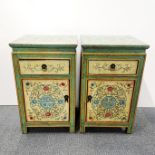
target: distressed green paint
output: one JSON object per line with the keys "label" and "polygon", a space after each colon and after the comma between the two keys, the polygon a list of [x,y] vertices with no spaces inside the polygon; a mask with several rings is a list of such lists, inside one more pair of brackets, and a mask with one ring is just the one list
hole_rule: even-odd
{"label": "distressed green paint", "polygon": [[28,48],[27,46],[25,47],[21,47],[19,44],[19,47],[14,47],[12,46],[15,52],[26,52],[30,51],[37,52],[43,52],[41,51],[48,52],[54,52],[55,51],[64,52],[68,51],[66,52],[71,52],[72,54],[73,51],[73,47],[75,50],[76,46],[67,46],[65,47],[64,45],[57,47],[59,46],[55,46],[43,47],[38,47],[36,46]]}
{"label": "distressed green paint", "polygon": [[70,120],[70,132],[75,132],[75,106],[76,102],[75,104],[76,100],[76,96],[75,92],[76,86],[76,71],[75,67],[76,63],[74,63],[76,58],[75,55],[74,57],[71,61],[72,70],[71,73],[72,74],[70,80],[71,85],[70,89],[71,103],[73,104],[70,104],[70,117],[71,115]]}
{"label": "distressed green paint", "polygon": [[19,73],[18,60],[16,56],[17,55],[12,55],[13,60],[14,70],[16,85],[18,99],[18,103],[20,118],[22,133],[27,133],[26,122],[25,112],[24,108],[24,104],[22,94],[22,85]]}
{"label": "distressed green paint", "polygon": [[56,58],[54,59],[59,58],[64,58],[62,59],[67,58],[72,58],[75,56],[72,54],[66,54],[62,53],[58,54],[54,54],[50,53],[52,54],[48,53],[48,55],[46,52],[42,54],[37,53],[39,54],[31,54],[33,53],[29,54],[24,54],[26,53],[22,54],[23,53],[17,54],[17,57],[20,59],[27,59],[31,58],[32,59],[33,58],[38,59],[42,59],[43,58],[47,59],[54,58],[52,59]]}
{"label": "distressed green paint", "polygon": [[[13,49],[13,54],[12,52],[13,59],[13,63],[15,76],[16,86],[17,90],[18,102],[20,117],[22,133],[27,133],[27,128],[30,127],[68,127],[70,128],[70,132],[75,132],[75,105],[76,99],[75,101],[76,88],[76,84],[75,86],[76,80],[76,51],[75,49],[77,45],[76,43],[76,39],[74,37],[73,44],[63,44],[53,45],[51,42],[51,45],[43,45],[42,47],[42,44],[37,45],[20,43],[16,42],[17,43],[11,43],[10,45]],[[42,79],[46,80],[51,79],[68,79],[70,82],[70,100],[69,104],[70,104],[69,118],[69,122],[40,122],[27,122],[26,120],[25,105],[23,90],[22,85],[22,79]],[[69,59],[70,61],[70,71],[68,75],[21,75],[20,73],[19,60],[23,60],[21,59],[28,59],[37,60],[44,59],[42,60],[53,59]],[[20,39],[19,42],[21,42]]]}
{"label": "distressed green paint", "polygon": [[61,49],[68,48],[75,49],[77,45],[77,40],[75,36],[57,36],[41,35],[27,35],[25,36],[24,36],[16,40],[9,44],[11,47],[16,48],[38,48],[40,51],[40,48],[47,48],[45,49],[52,48],[50,49],[57,48],[63,48]]}
{"label": "distressed green paint", "polygon": [[116,49],[114,50],[119,49],[125,50],[127,49],[132,50],[137,49],[137,50],[141,49],[139,50],[144,50],[150,47],[149,46],[149,45],[131,36],[103,36],[99,35],[101,36],[97,36],[93,35],[95,36],[81,36],[81,41],[83,49],[108,49],[106,50]]}
{"label": "distressed green paint", "polygon": [[[80,102],[81,112],[80,117],[81,115],[80,122],[80,131],[81,133],[85,132],[85,128],[88,127],[123,127],[127,128],[127,133],[132,133],[133,128],[134,124],[134,119],[136,111],[136,109],[138,101],[138,96],[139,94],[142,77],[143,70],[145,61],[145,51],[149,46],[140,42],[140,45],[133,45],[131,46],[130,44],[126,45],[125,46],[120,44],[119,46],[113,45],[102,45],[95,45],[93,42],[93,45],[87,44],[87,40],[83,37],[81,37],[82,49],[82,59],[81,86],[81,97]],[[117,80],[133,80],[135,81],[135,85],[133,93],[131,107],[130,111],[129,120],[128,122],[101,122],[87,122],[86,119],[86,106],[85,106],[87,102],[87,80],[89,80],[90,79],[96,79]],[[109,59],[116,60],[139,60],[137,74],[135,75],[89,75],[87,70],[88,68],[88,60],[94,60],[92,59],[103,60],[101,59],[107,60],[111,60]],[[88,38],[91,40],[92,37]]]}
{"label": "distressed green paint", "polygon": [[[31,75],[31,77],[32,78],[39,78],[37,79],[41,78],[40,79],[44,78],[49,79],[53,78],[54,79],[68,79],[72,76],[70,75],[63,75],[63,78],[62,75],[43,75],[39,74],[41,75]],[[21,79],[28,78],[30,77],[29,75],[20,75],[20,77]]]}
{"label": "distressed green paint", "polygon": [[136,114],[136,109],[138,102],[138,97],[140,89],[140,87],[142,79],[142,75],[145,62],[144,58],[140,63],[139,66],[140,73],[139,74],[138,79],[137,77],[134,93],[133,100],[133,104],[131,108],[130,118],[129,122],[129,126],[127,130],[127,133],[132,133],[133,128],[134,124],[132,123],[134,123],[134,119]]}
{"label": "distressed green paint", "polygon": [[81,76],[81,89],[80,104],[80,132],[83,132],[81,133],[85,132],[85,111],[86,97],[87,96],[86,91],[86,81],[85,77],[86,69],[86,61],[85,57],[82,57],[82,61],[81,68],[82,66],[81,71],[82,69]]}
{"label": "distressed green paint", "polygon": [[103,123],[96,123],[86,122],[85,125],[85,127],[121,127],[119,126],[124,127],[128,127],[128,125],[126,124],[111,124],[109,123],[108,125]]}

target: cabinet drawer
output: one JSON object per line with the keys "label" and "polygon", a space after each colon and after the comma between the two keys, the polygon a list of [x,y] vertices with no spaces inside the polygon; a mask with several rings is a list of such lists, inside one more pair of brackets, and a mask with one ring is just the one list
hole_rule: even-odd
{"label": "cabinet drawer", "polygon": [[97,74],[95,75],[100,74],[98,75],[103,74],[113,74],[117,75],[115,74],[126,75],[131,75],[129,74],[133,75],[137,73],[138,64],[138,60],[111,60],[113,61],[109,60],[89,60],[88,63],[88,74]]}
{"label": "cabinet drawer", "polygon": [[68,60],[20,60],[19,63],[20,69],[20,73],[23,74],[69,74],[69,65],[70,61]]}

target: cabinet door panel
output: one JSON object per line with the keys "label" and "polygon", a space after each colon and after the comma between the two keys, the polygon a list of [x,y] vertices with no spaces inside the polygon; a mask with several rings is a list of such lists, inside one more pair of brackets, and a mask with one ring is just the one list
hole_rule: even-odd
{"label": "cabinet door panel", "polygon": [[134,85],[134,81],[122,81],[94,80],[88,80],[88,91],[87,110],[87,121],[103,121],[122,122],[127,122],[128,120],[130,109],[133,91]]}
{"label": "cabinet door panel", "polygon": [[27,121],[69,121],[69,80],[34,80],[30,79],[32,80],[23,80],[23,85],[25,102],[26,116]]}

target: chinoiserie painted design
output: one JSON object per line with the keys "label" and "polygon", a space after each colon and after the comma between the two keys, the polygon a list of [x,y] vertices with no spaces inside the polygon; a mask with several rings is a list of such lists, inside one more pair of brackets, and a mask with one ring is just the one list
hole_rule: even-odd
{"label": "chinoiserie painted design", "polygon": [[16,85],[18,100],[18,106],[20,117],[20,121],[22,132],[27,134],[28,128],[41,127],[68,127],[70,132],[75,132],[75,116],[76,94],[76,54],[77,40],[75,36],[49,36],[27,35],[29,36],[24,36],[16,40],[9,44],[13,50],[12,54]]}
{"label": "chinoiserie painted design", "polygon": [[19,61],[20,69],[20,73],[23,74],[69,74],[69,60],[21,60]]}
{"label": "chinoiserie painted design", "polygon": [[69,121],[69,80],[23,80],[24,95],[25,101],[26,115],[27,121]]}
{"label": "chinoiserie painted design", "polygon": [[134,121],[140,88],[145,61],[146,55],[145,50],[150,46],[131,36],[81,36],[82,53],[81,55],[82,59],[81,64],[82,68],[81,73],[81,87],[80,110],[81,110],[80,117],[80,132],[84,133],[86,128],[95,127],[114,127],[123,128],[128,133],[132,133]]}
{"label": "chinoiserie painted design", "polygon": [[89,60],[89,74],[125,74],[123,75],[128,74],[136,74],[137,71],[138,61],[134,60],[136,61],[130,61],[124,60],[126,61],[117,60],[119,61],[102,60]]}
{"label": "chinoiserie painted design", "polygon": [[114,81],[94,80],[88,80],[88,96],[91,96],[91,98],[87,103],[87,121],[111,121],[116,122],[120,121],[123,122],[127,122],[129,117],[129,113],[131,104],[131,100],[133,92],[134,85],[134,81]]}

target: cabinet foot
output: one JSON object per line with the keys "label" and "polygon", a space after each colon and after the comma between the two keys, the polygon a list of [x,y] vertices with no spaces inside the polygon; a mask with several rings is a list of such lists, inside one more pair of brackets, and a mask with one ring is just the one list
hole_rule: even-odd
{"label": "cabinet foot", "polygon": [[85,133],[85,127],[80,127],[80,133]]}
{"label": "cabinet foot", "polygon": [[70,133],[75,133],[75,128],[74,127],[70,127],[69,130]]}
{"label": "cabinet foot", "polygon": [[126,129],[126,133],[129,134],[133,133],[132,132],[132,127],[131,129],[130,127]]}
{"label": "cabinet foot", "polygon": [[27,127],[23,127],[22,129],[22,133],[25,134],[27,134]]}

